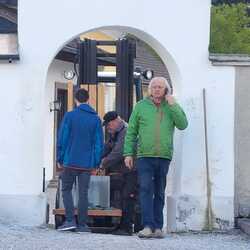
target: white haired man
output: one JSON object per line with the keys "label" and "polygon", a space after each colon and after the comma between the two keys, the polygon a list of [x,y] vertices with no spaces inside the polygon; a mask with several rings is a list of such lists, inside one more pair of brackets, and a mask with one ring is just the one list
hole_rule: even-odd
{"label": "white haired man", "polygon": [[[162,77],[156,77],[151,80],[148,88],[149,96],[141,101],[137,103],[131,115],[125,140],[124,149],[125,163],[128,168],[133,168],[133,155],[137,154],[136,166],[138,174],[140,189],[140,200],[142,212],[142,222],[144,229],[139,232],[138,236],[142,238],[163,238],[164,236],[162,229],[163,225],[163,210],[165,199],[166,178],[173,152],[173,137],[175,127],[183,131],[188,125],[186,115],[182,109],[171,94],[171,88],[166,79]],[[137,140],[137,151],[134,146]]]}

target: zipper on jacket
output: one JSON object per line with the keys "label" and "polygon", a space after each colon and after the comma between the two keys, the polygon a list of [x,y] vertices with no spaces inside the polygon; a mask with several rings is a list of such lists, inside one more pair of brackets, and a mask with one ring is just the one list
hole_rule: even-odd
{"label": "zipper on jacket", "polygon": [[163,113],[161,108],[160,107],[156,107],[157,111],[156,127],[155,133],[156,137],[155,143],[156,145],[155,144],[156,150],[156,156],[159,156],[160,154],[160,125],[163,117]]}

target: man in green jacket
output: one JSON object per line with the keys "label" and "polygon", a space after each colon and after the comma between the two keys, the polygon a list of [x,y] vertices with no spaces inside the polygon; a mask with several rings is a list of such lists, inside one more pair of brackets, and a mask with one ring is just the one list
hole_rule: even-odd
{"label": "man in green jacket", "polygon": [[137,156],[136,165],[139,179],[140,189],[140,200],[142,212],[142,221],[144,229],[137,234],[142,238],[163,238],[164,236],[162,229],[163,225],[163,211],[165,196],[166,178],[173,152],[173,137],[175,127],[183,131],[188,125],[186,115],[182,109],[171,94],[171,88],[166,79],[162,77],[156,77],[151,80],[148,88],[149,96],[143,100],[137,103],[131,115],[125,140],[124,151],[125,163],[128,168],[133,168],[133,156]]}

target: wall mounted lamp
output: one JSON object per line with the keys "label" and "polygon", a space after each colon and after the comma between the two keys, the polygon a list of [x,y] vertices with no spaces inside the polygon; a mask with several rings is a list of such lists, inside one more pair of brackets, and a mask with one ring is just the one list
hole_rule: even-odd
{"label": "wall mounted lamp", "polygon": [[70,71],[64,71],[63,74],[64,78],[68,80],[72,80],[75,76],[75,72],[72,70],[68,70]]}
{"label": "wall mounted lamp", "polygon": [[49,104],[50,110],[50,112],[55,111],[60,111],[61,107],[61,102],[57,100],[50,102]]}

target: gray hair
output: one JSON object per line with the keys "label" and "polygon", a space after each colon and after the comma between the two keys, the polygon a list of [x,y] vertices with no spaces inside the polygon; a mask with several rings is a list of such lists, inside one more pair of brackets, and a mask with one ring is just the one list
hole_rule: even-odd
{"label": "gray hair", "polygon": [[148,89],[148,94],[151,95],[151,89],[152,85],[154,82],[158,82],[159,81],[164,83],[166,87],[167,91],[167,92],[171,94],[172,93],[172,89],[167,79],[163,77],[156,77],[152,78],[149,84]]}

